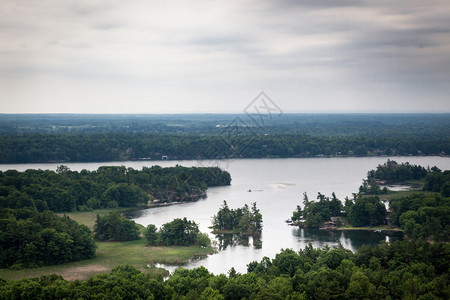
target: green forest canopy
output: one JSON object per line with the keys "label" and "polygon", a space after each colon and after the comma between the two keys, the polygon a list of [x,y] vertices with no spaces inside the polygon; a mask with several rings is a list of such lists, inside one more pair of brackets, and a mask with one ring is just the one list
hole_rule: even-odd
{"label": "green forest canopy", "polygon": [[213,226],[214,231],[229,231],[239,233],[249,234],[260,233],[262,229],[262,216],[259,210],[256,205],[256,202],[253,203],[250,209],[246,203],[242,208],[230,209],[226,201],[224,200],[222,205],[219,210],[217,214],[213,216],[212,220]]}
{"label": "green forest canopy", "polygon": [[90,230],[87,226],[81,225],[67,217],[59,217],[54,213],[49,211],[41,212],[25,209],[10,209],[0,208],[0,268],[12,267],[17,268],[59,264],[73,261],[77,261],[94,257],[96,246]]}
{"label": "green forest canopy", "polygon": [[227,275],[212,275],[204,266],[191,270],[180,268],[166,280],[151,278],[130,266],[118,266],[109,274],[97,275],[86,281],[67,281],[56,275],[45,276],[33,279],[24,279],[17,281],[0,281],[0,299],[38,299],[42,298],[63,299],[201,299],[381,299],[449,299],[448,270],[450,263],[450,246],[447,242],[430,244],[422,241],[404,241],[372,247],[364,246],[355,254],[341,246],[334,249],[327,247],[320,249],[314,248],[310,245],[297,252],[290,249],[281,250],[274,259],[264,258],[259,262],[251,262],[247,267],[249,273],[239,274],[232,268]]}
{"label": "green forest canopy", "polygon": [[94,236],[96,240],[101,241],[125,241],[136,240],[140,238],[139,233],[139,228],[134,221],[128,219],[120,215],[119,212],[111,212],[104,216],[101,216],[97,214],[97,216],[94,228]]}
{"label": "green forest canopy", "polygon": [[102,115],[0,115],[0,163],[66,162],[113,161],[145,159],[159,160],[165,157],[172,159],[210,159],[240,157],[302,157],[321,156],[414,155],[438,155],[450,153],[450,114],[354,114],[318,115],[284,114],[278,118],[267,118],[263,126],[256,124],[246,115],[124,115],[120,116]]}
{"label": "green forest canopy", "polygon": [[387,194],[389,190],[385,187],[382,189],[379,184],[389,184],[400,183],[411,180],[418,180],[423,179],[432,172],[439,170],[437,167],[428,168],[418,165],[412,165],[407,162],[399,164],[396,161],[388,159],[386,163],[382,165],[378,165],[375,170],[370,170],[367,174],[367,179],[363,179],[363,183],[359,189],[359,194],[371,194],[369,195]]}
{"label": "green forest canopy", "polygon": [[[353,199],[345,198],[345,206],[333,193],[331,198],[318,192],[317,201],[310,201],[308,197],[304,192],[303,207],[298,206],[290,219],[302,226],[311,227],[320,227],[332,217],[345,217],[350,224],[355,227],[385,225],[389,223],[402,229],[409,238],[414,238],[446,242],[450,241],[450,188],[450,171],[442,171],[435,167],[428,170],[420,166],[411,165],[407,163],[401,165],[389,160],[388,163],[368,173],[369,180],[377,189],[372,186],[369,190],[355,194]],[[424,178],[423,190],[435,193],[415,193],[407,196],[391,198],[389,202],[389,214],[379,197],[372,195],[363,195],[376,190],[375,195],[381,191],[378,184],[373,181],[374,176],[392,181]]]}
{"label": "green forest canopy", "polygon": [[216,167],[183,167],[178,165],[174,167],[162,168],[160,166],[144,167],[140,171],[122,166],[103,166],[94,171],[83,170],[80,172],[71,170],[64,166],[58,167],[56,172],[49,170],[35,170],[31,169],[21,172],[14,170],[0,171],[0,207],[11,208],[24,208],[35,209],[39,211],[50,210],[57,212],[65,212],[77,210],[119,207],[133,207],[139,205],[146,205],[148,201],[157,199],[162,202],[173,201],[194,201],[205,194],[205,190],[210,186],[229,185],[231,181],[231,177],[229,173]]}
{"label": "green forest canopy", "polygon": [[354,226],[370,226],[381,225],[386,222],[386,209],[384,205],[378,197],[364,197],[360,195],[357,196],[353,199],[345,198],[345,206],[342,205],[342,201],[338,199],[333,192],[331,198],[324,195],[319,192],[317,197],[317,201],[312,200],[310,201],[306,193],[304,193],[303,205],[304,204],[303,210],[299,205],[293,213],[291,220],[296,221],[301,225],[308,227],[319,227],[323,226],[324,222],[330,221],[331,217],[336,217],[340,220],[341,217],[347,217],[347,220]]}

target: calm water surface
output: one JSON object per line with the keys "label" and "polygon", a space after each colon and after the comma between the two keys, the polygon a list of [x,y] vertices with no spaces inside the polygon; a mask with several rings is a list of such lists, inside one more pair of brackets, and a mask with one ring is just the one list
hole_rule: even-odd
{"label": "calm water surface", "polygon": [[[127,216],[143,225],[154,224],[158,227],[176,218],[186,217],[197,222],[202,232],[210,232],[211,218],[218,211],[224,199],[232,209],[256,202],[263,216],[263,231],[260,239],[247,238],[215,239],[216,244],[222,248],[218,253],[190,263],[183,267],[192,268],[203,265],[215,274],[226,273],[232,266],[239,272],[245,272],[247,263],[255,260],[260,261],[265,255],[272,258],[283,248],[290,248],[297,250],[311,243],[316,247],[335,246],[340,242],[347,248],[355,251],[363,244],[377,244],[381,241],[392,240],[399,237],[387,237],[383,234],[368,232],[329,232],[321,230],[304,229],[288,226],[284,221],[291,216],[292,212],[302,201],[302,195],[305,191],[311,199],[315,199],[318,191],[330,197],[333,191],[342,200],[356,191],[369,170],[386,161],[388,157],[364,157],[360,158],[298,158],[276,159],[246,159],[212,162],[202,161],[201,165],[206,166],[216,164],[230,172],[232,179],[232,185],[223,187],[208,188],[208,197],[193,203],[186,203],[170,206],[135,211]],[[199,166],[199,161],[141,161],[139,162],[76,163],[65,163],[70,169],[79,171],[83,169],[94,170],[103,165],[122,165],[139,169],[156,164],[166,167],[178,164],[185,166]],[[438,157],[391,157],[394,161],[429,166],[436,166],[443,170],[450,169],[450,158]],[[60,164],[34,164],[0,165],[0,170],[15,169],[22,171],[29,168],[54,169]]]}

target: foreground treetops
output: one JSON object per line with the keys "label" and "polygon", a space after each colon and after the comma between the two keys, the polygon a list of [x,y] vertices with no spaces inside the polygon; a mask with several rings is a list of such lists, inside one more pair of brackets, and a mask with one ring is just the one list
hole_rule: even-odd
{"label": "foreground treetops", "polygon": [[227,274],[211,274],[206,268],[201,267],[190,270],[179,268],[166,281],[161,277],[155,279],[130,266],[118,266],[111,273],[97,275],[85,281],[67,281],[56,275],[44,276],[39,278],[16,281],[0,281],[0,299],[39,299],[43,298],[62,299],[78,299],[82,298],[105,299],[367,299],[450,299],[450,292],[448,282],[448,267],[450,263],[449,244],[439,243],[430,244],[422,241],[404,241],[372,247],[362,247],[356,254],[340,246],[333,249],[329,247],[314,248],[310,245],[298,251],[283,249],[272,259],[265,257],[259,262],[255,261],[247,264],[247,274],[240,274],[232,268]]}

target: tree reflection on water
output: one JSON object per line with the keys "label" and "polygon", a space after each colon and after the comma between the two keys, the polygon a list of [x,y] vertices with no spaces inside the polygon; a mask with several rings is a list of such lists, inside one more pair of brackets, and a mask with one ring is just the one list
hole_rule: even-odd
{"label": "tree reflection on water", "polygon": [[228,247],[231,247],[239,245],[244,246],[248,246],[252,245],[256,249],[262,249],[262,244],[261,235],[247,235],[228,233],[223,234],[216,234],[215,237],[217,242],[216,246],[218,247],[219,251],[224,250]]}

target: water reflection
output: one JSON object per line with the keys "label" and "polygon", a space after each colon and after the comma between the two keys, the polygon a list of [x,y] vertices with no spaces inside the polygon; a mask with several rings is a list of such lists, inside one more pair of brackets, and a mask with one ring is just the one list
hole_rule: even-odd
{"label": "water reflection", "polygon": [[219,251],[228,249],[226,247],[233,247],[238,245],[247,247],[251,245],[256,249],[262,249],[262,244],[261,235],[253,235],[253,236],[237,234],[215,234],[216,247],[220,250]]}
{"label": "water reflection", "polygon": [[334,230],[323,230],[311,228],[296,228],[292,230],[292,234],[298,237],[298,241],[305,244],[312,243],[317,247],[322,247],[326,245],[332,246],[340,242],[346,249],[357,249],[364,245],[376,245],[382,242],[392,242],[403,238],[403,232],[380,232],[382,233],[362,230],[344,230],[340,231]]}

